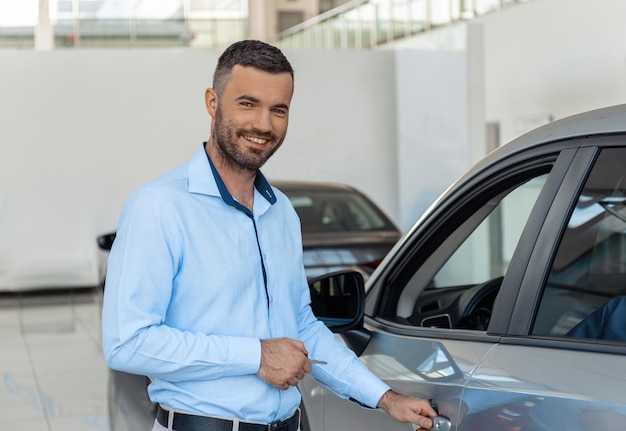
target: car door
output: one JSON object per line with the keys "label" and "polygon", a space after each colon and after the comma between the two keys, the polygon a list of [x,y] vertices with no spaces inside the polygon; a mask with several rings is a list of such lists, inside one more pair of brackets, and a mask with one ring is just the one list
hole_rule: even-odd
{"label": "car door", "polygon": [[[510,155],[477,168],[453,187],[394,248],[368,284],[365,325],[367,333],[343,335],[344,341],[355,350],[364,364],[397,391],[435,401],[441,414],[450,417],[454,428],[467,413],[462,402],[463,391],[482,361],[506,333],[523,274],[520,270],[532,251],[523,244],[534,243],[557,191],[576,153],[576,149],[563,145],[546,150],[531,150],[526,153]],[[381,412],[367,410],[348,400],[340,400],[308,377],[300,386],[310,430],[410,430],[412,425],[396,423]]]}
{"label": "car door", "polygon": [[507,330],[500,343],[489,352],[472,375],[463,394],[463,407],[468,413],[460,423],[457,430],[468,431],[501,428],[512,430],[538,431],[560,429],[571,431],[588,431],[602,429],[626,429],[626,258],[626,137],[601,137],[585,140],[584,145],[576,154],[530,253]]}

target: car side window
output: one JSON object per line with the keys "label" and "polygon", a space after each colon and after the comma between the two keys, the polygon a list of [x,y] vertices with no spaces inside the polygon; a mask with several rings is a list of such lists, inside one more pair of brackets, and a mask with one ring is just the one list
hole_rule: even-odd
{"label": "car side window", "polygon": [[626,341],[626,168],[620,162],[626,155],[626,148],[607,148],[600,153],[578,198],[558,247],[538,308],[532,330],[532,335],[603,339]]}
{"label": "car side window", "polygon": [[487,199],[484,204],[463,220],[455,230],[445,238],[412,275],[400,295],[397,310],[397,320],[406,319],[412,326],[486,330],[491,316],[494,301],[526,222],[548,176],[545,172],[518,178],[518,183]]}

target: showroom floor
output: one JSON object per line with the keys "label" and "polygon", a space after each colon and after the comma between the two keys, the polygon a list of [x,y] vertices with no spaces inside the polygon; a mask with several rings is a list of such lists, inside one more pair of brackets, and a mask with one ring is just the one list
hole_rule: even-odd
{"label": "showroom floor", "polygon": [[0,403],[4,430],[37,431],[108,431],[106,400],[107,368],[101,353],[100,316],[101,298],[98,289],[83,289],[76,291],[69,290],[32,294],[0,294],[0,338],[2,342],[0,358],[0,371],[2,378],[0,385]]}

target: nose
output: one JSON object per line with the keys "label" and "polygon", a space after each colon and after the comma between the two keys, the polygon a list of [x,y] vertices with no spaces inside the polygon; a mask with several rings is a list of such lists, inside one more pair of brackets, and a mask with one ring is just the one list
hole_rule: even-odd
{"label": "nose", "polygon": [[253,119],[253,125],[252,123],[253,128],[263,132],[271,132],[272,127],[271,120],[271,113],[269,110],[261,109],[256,112],[256,114]]}

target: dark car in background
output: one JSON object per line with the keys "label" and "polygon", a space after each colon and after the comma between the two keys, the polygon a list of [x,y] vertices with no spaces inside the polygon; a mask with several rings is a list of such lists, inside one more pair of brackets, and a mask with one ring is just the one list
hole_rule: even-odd
{"label": "dark car in background", "polygon": [[271,183],[283,192],[289,199],[300,217],[303,242],[303,258],[305,270],[308,278],[347,268],[359,270],[366,280],[401,236],[399,229],[371,199],[353,187],[344,184],[311,182],[275,181]]}

